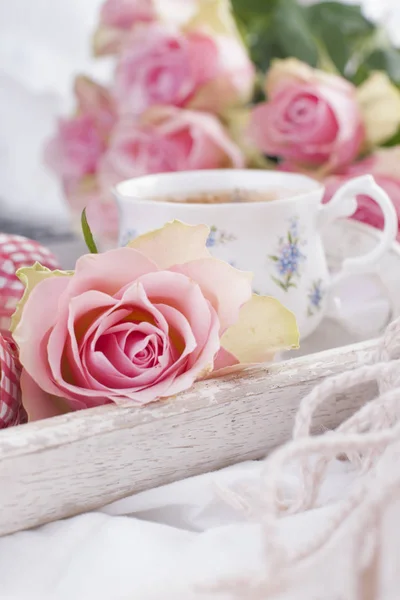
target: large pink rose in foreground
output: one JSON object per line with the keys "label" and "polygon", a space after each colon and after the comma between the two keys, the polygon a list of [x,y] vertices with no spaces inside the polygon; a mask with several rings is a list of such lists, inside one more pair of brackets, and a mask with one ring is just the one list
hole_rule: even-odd
{"label": "large pink rose in foreground", "polygon": [[294,316],[273,298],[251,295],[251,274],[237,270],[226,263],[211,257],[206,247],[209,230],[205,225],[191,226],[173,222],[156,231],[137,238],[126,247],[100,254],[83,256],[77,262],[75,272],[52,272],[37,265],[19,273],[27,289],[13,319],[13,335],[20,349],[20,360],[24,370],[22,381],[24,403],[31,419],[53,415],[66,410],[87,408],[110,403],[122,404],[133,403],[140,405],[179,393],[218,369],[244,362],[268,360],[279,348],[298,346],[298,333]]}
{"label": "large pink rose in foreground", "polygon": [[[391,148],[378,150],[367,158],[357,162],[336,174],[329,177],[325,180],[326,190],[324,201],[328,202],[339,188],[348,180],[361,175],[368,174],[372,174],[377,184],[385,190],[391,199],[397,212],[400,227],[400,146]],[[384,220],[382,212],[378,205],[368,196],[362,195],[357,196],[358,204],[358,208],[353,218],[383,230],[384,224]]]}
{"label": "large pink rose in foreground", "polygon": [[352,84],[341,78],[312,68],[294,59],[276,60],[266,77],[266,90],[268,101],[255,107],[252,116],[250,133],[258,147],[266,154],[280,157],[304,167],[320,166],[326,172],[345,166],[356,158],[360,150],[364,137],[364,129],[356,96],[356,89]]}
{"label": "large pink rose in foreground", "polygon": [[234,167],[239,168],[244,166],[243,154],[230,138],[220,123],[213,115],[170,107],[161,107],[148,110],[139,120],[131,119],[122,120],[115,129],[111,138],[109,147],[100,164],[99,176],[103,189],[107,190],[122,180],[146,174],[186,170],[209,169]]}
{"label": "large pink rose in foreground", "polygon": [[190,31],[186,33],[160,25],[154,25],[150,27],[136,29],[125,44],[118,61],[115,83],[115,93],[120,109],[127,114],[140,114],[147,108],[155,105],[192,106],[201,109],[217,112],[228,106],[248,100],[253,85],[254,71],[252,64],[243,46],[238,40],[225,36],[212,36],[199,30]]}
{"label": "large pink rose in foreground", "polygon": [[77,111],[73,117],[60,120],[58,130],[55,136],[48,144],[45,151],[45,159],[49,166],[58,174],[67,190],[80,183],[83,178],[93,176],[96,172],[99,161],[107,146],[107,139],[115,122],[115,116],[114,105],[110,95],[106,89],[85,77],[77,77],[75,84],[75,94],[77,101]]}

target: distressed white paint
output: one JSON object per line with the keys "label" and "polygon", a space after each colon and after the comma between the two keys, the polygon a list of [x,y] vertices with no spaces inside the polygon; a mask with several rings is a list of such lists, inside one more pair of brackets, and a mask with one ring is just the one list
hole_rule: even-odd
{"label": "distressed white paint", "polygon": [[[364,361],[366,352],[375,346],[376,342],[366,342],[295,359],[267,367],[254,367],[241,374],[232,374],[224,378],[198,383],[190,390],[172,399],[141,409],[108,406],[75,413],[2,431],[0,435],[0,534],[6,534],[92,509],[132,493],[193,475],[220,468],[241,460],[259,458],[289,438],[295,412],[301,398],[326,376],[353,368]],[[376,388],[370,385],[360,387],[320,410],[315,422],[318,427],[334,427],[375,394]]]}

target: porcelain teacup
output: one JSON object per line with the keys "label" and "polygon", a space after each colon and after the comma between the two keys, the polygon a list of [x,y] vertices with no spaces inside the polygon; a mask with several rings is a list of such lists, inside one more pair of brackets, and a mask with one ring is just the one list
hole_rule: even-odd
{"label": "porcelain teacup", "polygon": [[[322,204],[324,189],[322,185],[309,177],[291,173],[250,170],[207,170],[201,171],[148,175],[120,183],[114,191],[120,210],[120,245],[124,245],[135,236],[163,226],[166,222],[176,219],[189,224],[206,224],[211,228],[207,244],[211,253],[238,268],[254,272],[253,288],[255,292],[276,297],[296,315],[302,339],[311,334],[320,323],[327,310],[330,290],[335,283],[355,273],[368,272],[389,248],[397,235],[397,216],[391,200],[369,174],[345,183],[328,204]],[[322,228],[337,218],[351,216],[357,208],[357,194],[364,194],[373,198],[381,208],[385,219],[384,231],[380,241],[374,249],[366,255],[345,260],[340,271],[332,277],[329,272],[320,233]],[[219,203],[201,202],[202,195],[222,194],[232,193],[232,201]],[[186,201],[192,197],[201,198],[192,203]],[[241,197],[246,198],[246,193],[251,201],[240,201]]]}

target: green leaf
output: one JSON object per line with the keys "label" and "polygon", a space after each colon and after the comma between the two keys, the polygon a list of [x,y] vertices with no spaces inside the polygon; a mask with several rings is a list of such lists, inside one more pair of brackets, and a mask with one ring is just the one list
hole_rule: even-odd
{"label": "green leaf", "polygon": [[82,212],[81,218],[81,222],[82,230],[85,242],[88,248],[90,253],[97,254],[98,250],[95,242],[89,225],[87,220],[86,211],[86,207]]}
{"label": "green leaf", "polygon": [[384,143],[383,146],[387,147],[391,147],[400,145],[400,128],[395,135]]}
{"label": "green leaf", "polygon": [[288,233],[288,240],[290,244],[293,244],[293,240],[290,230]]}
{"label": "green leaf", "polygon": [[374,25],[364,17],[359,6],[342,4],[341,2],[332,2],[326,2],[314,4],[307,8],[308,16],[311,26],[317,30],[325,30],[328,23],[330,27],[341,32],[342,36],[349,37],[368,34],[374,32]]}
{"label": "green leaf", "polygon": [[332,62],[341,74],[345,74],[346,67],[355,51],[356,47],[363,41],[372,35],[374,31],[374,27],[363,15],[359,6],[346,5],[338,2],[323,2],[308,7],[307,11],[309,23],[314,35],[318,38],[320,45],[323,45],[327,54],[330,58]]}
{"label": "green leaf", "polygon": [[[364,17],[359,6],[348,5],[332,1],[303,6],[297,0],[231,0],[235,18],[247,44],[253,61],[264,74],[274,58],[283,58],[294,57],[311,65],[334,72],[338,72],[352,80],[363,80],[369,75],[370,67],[360,70],[364,60],[354,60],[356,55],[363,55],[366,47],[369,55],[374,48],[369,47],[377,31],[373,24]],[[262,100],[262,94],[258,92],[257,101]],[[395,70],[392,64],[391,71]]]}
{"label": "green leaf", "polygon": [[272,27],[279,45],[287,56],[295,57],[315,67],[318,60],[318,50],[314,35],[309,23],[306,10],[294,0],[280,0],[275,9],[272,20]]}
{"label": "green leaf", "polygon": [[235,15],[249,15],[258,16],[267,14],[273,12],[279,0],[231,0],[233,11]]}
{"label": "green leaf", "polygon": [[240,30],[244,34],[244,38],[249,48],[252,60],[259,69],[264,72],[269,68],[271,61],[275,58],[286,58],[292,56],[316,66],[318,54],[317,47],[307,23],[305,8],[298,4],[296,0],[232,0],[233,11]]}
{"label": "green leaf", "polygon": [[363,62],[356,68],[355,72],[351,73],[350,77],[352,81],[357,87],[363,83],[367,80],[370,74],[370,70],[367,65]]}
{"label": "green leaf", "polygon": [[383,48],[374,50],[369,56],[365,58],[364,65],[368,67],[372,70],[382,70],[387,72],[389,76],[395,83],[400,84],[400,51],[392,47]]}
{"label": "green leaf", "polygon": [[275,283],[281,288],[285,291],[287,291],[287,289],[286,285],[282,281],[277,278],[273,276],[271,276],[272,281]]}
{"label": "green leaf", "polygon": [[[284,58],[285,54],[275,39],[275,35],[272,29],[272,20],[273,12],[265,15],[260,15],[255,18],[253,17],[243,20],[244,25],[240,26],[242,31],[246,31],[244,38],[249,50],[253,63],[259,68],[263,75],[269,67],[270,63],[273,58]],[[260,95],[262,97],[262,90]]]}
{"label": "green leaf", "polygon": [[273,261],[276,262],[278,262],[279,258],[276,256],[270,255],[268,258]]}

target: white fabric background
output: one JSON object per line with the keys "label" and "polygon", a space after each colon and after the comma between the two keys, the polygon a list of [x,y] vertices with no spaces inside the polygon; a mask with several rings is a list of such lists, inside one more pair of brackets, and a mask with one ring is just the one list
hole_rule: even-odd
{"label": "white fabric background", "polygon": [[[0,538],[0,597],[24,600],[46,599],[57,600],[126,600],[182,600],[231,597],[211,592],[217,583],[234,576],[254,577],[265,565],[260,524],[229,507],[221,497],[221,488],[240,489],[245,486],[258,490],[262,463],[248,462],[212,474],[208,474],[172,484],[113,503],[101,511],[49,524],[38,529]],[[334,507],[333,505],[281,520],[280,535],[287,546],[293,548],[309,540],[328,520]],[[328,502],[340,497],[352,478],[351,468],[343,463],[335,463],[330,470],[329,480],[322,490],[321,501]],[[298,483],[294,469],[286,471],[283,481],[286,494],[291,496]],[[311,600],[305,589],[294,598]],[[200,585],[206,589],[202,594]]]}

